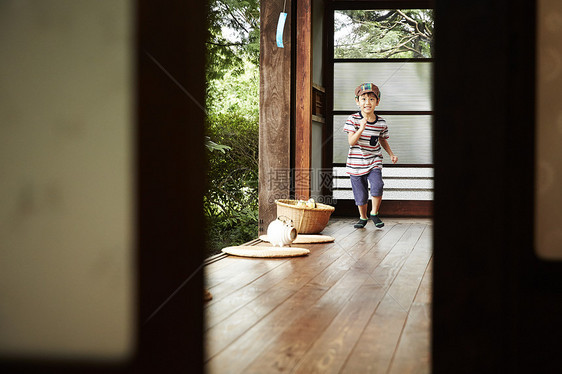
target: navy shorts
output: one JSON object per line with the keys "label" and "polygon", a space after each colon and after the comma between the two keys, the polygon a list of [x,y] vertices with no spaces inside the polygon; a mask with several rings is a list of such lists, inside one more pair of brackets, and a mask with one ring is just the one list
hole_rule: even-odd
{"label": "navy shorts", "polygon": [[383,192],[383,188],[384,184],[382,179],[381,168],[373,168],[369,173],[362,175],[358,176],[350,175],[351,183],[355,202],[358,206],[366,204],[370,200],[369,193],[368,184],[370,184],[370,196],[382,196]]}

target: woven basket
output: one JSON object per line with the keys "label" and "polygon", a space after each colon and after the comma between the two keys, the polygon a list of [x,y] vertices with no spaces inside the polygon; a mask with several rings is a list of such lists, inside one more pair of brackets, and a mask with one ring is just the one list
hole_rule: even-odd
{"label": "woven basket", "polygon": [[332,213],[336,209],[329,205],[317,203],[316,208],[312,208],[304,206],[296,206],[297,200],[280,199],[275,201],[277,205],[277,216],[285,216],[292,219],[294,226],[299,234],[316,234],[321,232],[326,226]]}

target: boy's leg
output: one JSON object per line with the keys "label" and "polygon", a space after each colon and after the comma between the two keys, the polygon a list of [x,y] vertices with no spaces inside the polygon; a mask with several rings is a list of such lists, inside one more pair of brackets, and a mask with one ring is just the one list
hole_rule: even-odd
{"label": "boy's leg", "polygon": [[370,214],[373,215],[377,215],[382,201],[382,196],[371,196],[372,204],[372,208]]}
{"label": "boy's leg", "polygon": [[366,204],[358,206],[358,210],[360,215],[360,218],[363,219],[367,220],[368,218],[368,213],[367,215],[368,207],[368,203],[366,203]]}
{"label": "boy's leg", "polygon": [[380,219],[378,215],[379,209],[382,201],[382,197],[383,189],[384,184],[382,180],[382,174],[381,169],[373,169],[369,175],[369,181],[371,185],[371,191],[372,209],[370,215],[370,217],[373,221],[376,227],[380,228],[384,226],[384,223]]}
{"label": "boy's leg", "polygon": [[359,215],[360,213],[360,218],[358,222],[354,224],[354,228],[364,228],[367,223],[369,219],[367,216],[368,207],[368,203],[362,205],[358,205]]}
{"label": "boy's leg", "polygon": [[359,221],[354,225],[354,228],[364,228],[368,220],[367,212],[368,210],[368,194],[369,196],[368,184],[366,176],[350,176],[354,198],[356,204],[360,215]]}
{"label": "boy's leg", "polygon": [[370,214],[370,218],[374,223],[376,227],[380,228],[384,227],[384,224],[378,215],[378,211],[381,203],[382,201],[382,196],[372,196],[372,206],[373,208]]}

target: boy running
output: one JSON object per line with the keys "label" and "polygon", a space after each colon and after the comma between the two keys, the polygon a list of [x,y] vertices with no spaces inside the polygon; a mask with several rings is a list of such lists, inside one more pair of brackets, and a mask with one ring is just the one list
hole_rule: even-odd
{"label": "boy running", "polygon": [[[350,176],[354,199],[359,211],[360,219],[353,227],[358,228],[364,228],[370,218],[378,229],[384,226],[378,215],[379,208],[382,200],[383,184],[381,172],[383,159],[381,147],[388,153],[394,165],[399,158],[393,153],[387,140],[389,136],[386,121],[374,112],[380,101],[380,90],[374,83],[363,83],[355,89],[355,99],[360,111],[348,117],[343,130],[348,134],[349,149],[346,166],[346,171]],[[372,202],[372,208],[369,216],[367,217],[369,196],[368,184],[370,184],[370,194]]]}

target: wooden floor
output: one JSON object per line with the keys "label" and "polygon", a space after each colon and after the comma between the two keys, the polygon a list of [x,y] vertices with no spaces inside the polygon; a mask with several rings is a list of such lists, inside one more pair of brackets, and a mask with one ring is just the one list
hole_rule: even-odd
{"label": "wooden floor", "polygon": [[205,266],[207,286],[214,298],[206,304],[206,369],[208,373],[272,373],[281,372],[304,373],[430,373],[430,350],[432,242],[432,221],[428,219],[386,219],[384,228],[376,229],[371,221],[365,229],[353,229],[354,219],[332,218],[323,233],[335,237],[337,241],[328,244],[298,245],[310,249],[310,256],[287,259],[259,259],[228,256]]}

